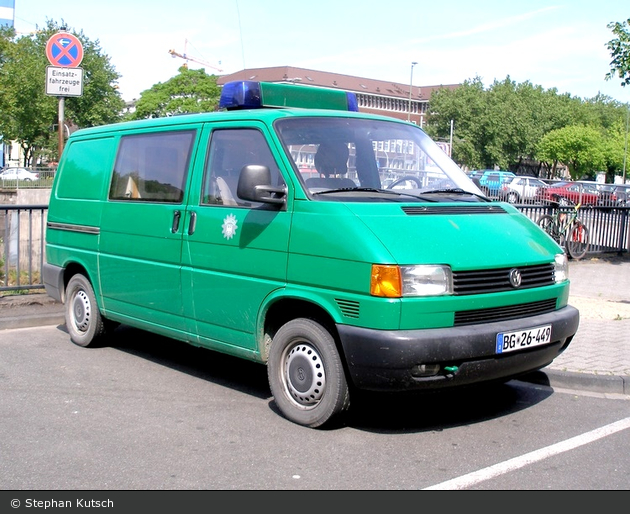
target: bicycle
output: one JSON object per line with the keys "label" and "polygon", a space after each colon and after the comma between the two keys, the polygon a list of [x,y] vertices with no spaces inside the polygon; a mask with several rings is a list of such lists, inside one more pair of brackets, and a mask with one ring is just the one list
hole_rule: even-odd
{"label": "bicycle", "polygon": [[538,219],[537,224],[559,244],[564,247],[571,258],[578,260],[584,257],[588,250],[590,242],[590,235],[588,227],[587,228],[577,214],[582,203],[573,204],[574,208],[571,212],[564,212],[559,209],[552,215],[545,214]]}

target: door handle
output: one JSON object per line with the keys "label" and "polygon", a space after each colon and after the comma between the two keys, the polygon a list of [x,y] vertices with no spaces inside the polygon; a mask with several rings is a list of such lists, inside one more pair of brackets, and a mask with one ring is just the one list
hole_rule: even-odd
{"label": "door handle", "polygon": [[172,233],[176,233],[178,230],[181,217],[181,213],[179,210],[175,210],[177,211],[174,211],[172,227],[171,228]]}
{"label": "door handle", "polygon": [[191,211],[190,215],[190,219],[188,231],[188,235],[192,235],[194,233],[196,226],[196,213]]}

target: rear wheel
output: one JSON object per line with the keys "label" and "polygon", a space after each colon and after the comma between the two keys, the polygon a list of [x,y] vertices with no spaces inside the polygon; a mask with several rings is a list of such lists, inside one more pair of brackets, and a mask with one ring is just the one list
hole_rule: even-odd
{"label": "rear wheel", "polygon": [[578,260],[584,257],[588,250],[590,242],[590,237],[588,228],[580,221],[576,221],[570,228],[567,235],[566,244],[566,248],[569,255],[573,259]]}
{"label": "rear wheel", "polygon": [[349,408],[349,389],[345,376],[342,362],[333,337],[322,325],[310,319],[298,318],[287,323],[280,328],[273,339],[268,362],[268,375],[270,388],[277,406],[285,417],[295,423],[312,428],[320,427],[336,418]]}
{"label": "rear wheel", "polygon": [[93,289],[88,279],[83,274],[76,274],[69,281],[66,289],[65,314],[66,327],[73,343],[83,347],[95,346],[99,344],[106,332],[107,324],[100,314]]}

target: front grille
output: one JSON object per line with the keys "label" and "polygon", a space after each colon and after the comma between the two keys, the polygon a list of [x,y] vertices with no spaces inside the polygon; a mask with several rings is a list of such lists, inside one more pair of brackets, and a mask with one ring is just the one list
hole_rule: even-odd
{"label": "front grille", "polygon": [[553,312],[556,307],[556,299],[550,299],[541,301],[530,303],[492,308],[466,311],[460,311],[455,313],[454,326],[459,326],[495,322],[528,317]]}
{"label": "front grille", "polygon": [[[554,274],[554,264],[545,264],[542,265],[484,270],[462,271],[453,271],[453,278],[454,294],[460,296],[518,290],[552,285],[555,283]],[[510,281],[510,273],[514,268],[520,272],[522,279],[521,285],[517,288],[513,287]]]}

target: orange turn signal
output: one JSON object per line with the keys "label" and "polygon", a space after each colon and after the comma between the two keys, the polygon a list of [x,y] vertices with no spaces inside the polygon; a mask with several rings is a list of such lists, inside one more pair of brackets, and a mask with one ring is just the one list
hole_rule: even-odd
{"label": "orange turn signal", "polygon": [[370,289],[370,294],[374,296],[390,298],[400,298],[402,295],[402,282],[400,268],[394,265],[383,265],[373,264],[372,267]]}

